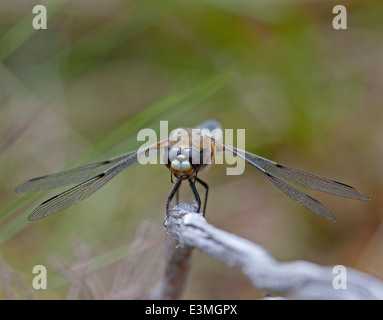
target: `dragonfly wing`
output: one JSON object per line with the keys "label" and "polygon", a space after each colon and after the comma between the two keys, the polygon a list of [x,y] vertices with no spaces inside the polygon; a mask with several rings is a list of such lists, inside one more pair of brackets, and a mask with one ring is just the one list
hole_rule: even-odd
{"label": "dragonfly wing", "polygon": [[122,160],[104,172],[97,175],[65,191],[51,198],[44,202],[32,212],[28,218],[30,221],[42,218],[60,211],[75,204],[91,195],[98,190],[108,182],[122,170],[131,164],[136,162],[137,158],[137,153],[135,153]]}
{"label": "dragonfly wing", "polygon": [[292,186],[291,185],[276,177],[264,170],[254,163],[246,161],[251,165],[257,169],[268,179],[275,185],[283,192],[298,203],[304,207],[315,213],[324,217],[335,222],[335,218],[331,212],[317,200]]}
{"label": "dragonfly wing", "polygon": [[72,184],[77,184],[89,179],[102,172],[103,172],[117,163],[133,154],[135,151],[125,154],[121,155],[108,160],[98,162],[89,164],[60,172],[42,176],[31,179],[20,185],[16,189],[17,192],[21,192],[41,190],[50,189],[64,186]]}
{"label": "dragonfly wing", "polygon": [[357,190],[353,187],[338,181],[332,180],[313,174],[300,170],[277,163],[249,152],[245,152],[246,158],[253,163],[273,174],[307,188],[324,192],[348,198],[363,200],[369,200],[369,198]]}
{"label": "dragonfly wing", "polygon": [[140,153],[144,153],[150,149],[156,149],[160,152],[160,147],[169,139],[166,139],[145,148],[143,148],[136,152],[130,153],[124,158],[105,171],[61,193],[51,198],[44,202],[33,211],[28,218],[30,221],[42,218],[60,211],[68,207],[72,206],[88,197],[97,191],[125,168],[132,164],[137,162],[138,156]]}
{"label": "dragonfly wing", "polygon": [[232,152],[241,158],[249,164],[255,168],[277,187],[283,192],[298,203],[309,210],[330,220],[335,221],[335,218],[329,210],[318,201],[312,197],[299,190],[282,180],[276,177],[254,162],[251,159],[247,158],[245,152],[241,152],[218,141],[213,140],[216,146],[226,151]]}

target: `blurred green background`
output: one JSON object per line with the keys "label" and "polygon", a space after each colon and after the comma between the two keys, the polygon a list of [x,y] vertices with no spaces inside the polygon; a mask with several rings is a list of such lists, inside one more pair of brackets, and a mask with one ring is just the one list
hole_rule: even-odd
{"label": "blurred green background", "polygon": [[[3,256],[2,282],[18,298],[24,298],[28,290],[22,287],[33,282],[33,265],[42,264],[48,268],[48,289],[32,292],[36,299],[64,299],[74,288],[63,275],[63,265],[74,266],[83,258],[100,286],[99,297],[119,297],[113,285],[118,268],[126,268],[129,278],[126,282],[126,298],[143,298],[158,276],[165,237],[162,225],[166,200],[172,187],[168,170],[162,166],[130,167],[92,197],[56,215],[31,223],[27,221],[28,214],[42,201],[62,190],[18,195],[13,191],[17,185],[30,178],[117,155],[137,148],[136,133],[146,127],[159,130],[159,120],[168,120],[170,128],[195,126],[209,118],[219,119],[225,129],[246,129],[246,150],[279,162],[353,185],[372,199],[368,203],[311,192],[333,212],[338,221],[333,223],[313,214],[289,199],[250,166],[242,176],[226,176],[224,166],[218,165],[200,176],[211,186],[206,219],[216,226],[262,245],[281,261],[302,259],[325,265],[344,264],[383,278],[382,169],[383,147],[383,1],[305,1],[199,0],[195,1],[149,0],[60,1],[2,0],[0,6],[0,250]],[[196,250],[192,256],[191,271],[183,299],[255,299],[266,294],[255,289],[241,271]],[[348,30],[334,30],[332,9],[335,4],[345,4],[348,14]],[[32,9],[35,4],[47,5],[48,30],[34,30]],[[130,245],[142,222],[149,219],[150,229],[134,246]],[[18,274],[24,281],[5,280],[5,271]],[[4,291],[0,290],[0,298],[10,298]],[[80,298],[90,297],[82,293],[73,296]]]}

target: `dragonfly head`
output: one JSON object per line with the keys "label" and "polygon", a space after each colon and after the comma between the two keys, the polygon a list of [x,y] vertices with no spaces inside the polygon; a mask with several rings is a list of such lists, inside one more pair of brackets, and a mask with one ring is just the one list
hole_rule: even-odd
{"label": "dragonfly head", "polygon": [[194,175],[198,171],[201,166],[202,162],[202,155],[200,151],[195,148],[191,147],[182,148],[178,147],[171,147],[165,155],[165,163],[166,165],[174,175],[178,179],[185,180],[183,179],[188,179]]}

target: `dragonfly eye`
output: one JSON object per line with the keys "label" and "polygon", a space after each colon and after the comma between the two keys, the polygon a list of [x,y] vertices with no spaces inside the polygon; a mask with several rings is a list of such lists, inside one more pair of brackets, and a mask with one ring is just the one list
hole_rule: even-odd
{"label": "dragonfly eye", "polygon": [[168,158],[169,162],[170,162],[174,161],[177,157],[177,156],[181,154],[181,148],[177,147],[175,147],[171,148],[168,152]]}
{"label": "dragonfly eye", "polygon": [[198,167],[201,163],[201,154],[197,149],[193,148],[187,148],[182,151],[182,152],[193,166],[193,167],[196,166]]}
{"label": "dragonfly eye", "polygon": [[180,155],[179,157],[171,162],[171,166],[172,168],[177,170],[184,171],[189,170],[191,165],[190,164],[188,160],[187,161],[183,155]]}

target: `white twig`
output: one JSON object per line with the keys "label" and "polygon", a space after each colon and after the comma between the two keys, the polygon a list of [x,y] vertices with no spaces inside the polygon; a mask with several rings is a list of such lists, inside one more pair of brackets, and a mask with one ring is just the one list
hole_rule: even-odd
{"label": "white twig", "polygon": [[196,247],[202,251],[226,262],[230,265],[238,265],[252,282],[254,286],[267,292],[273,292],[282,294],[291,299],[383,299],[383,282],[372,276],[348,267],[346,269],[346,278],[342,279],[347,289],[337,288],[337,273],[333,273],[333,268],[328,266],[321,266],[307,261],[277,262],[262,246],[216,228],[208,223],[204,217],[199,214],[191,212],[192,206],[185,204],[180,204],[174,208],[164,222],[165,231],[177,242],[179,246],[187,248]]}
{"label": "white twig", "polygon": [[[185,245],[180,245],[173,239],[169,238],[164,245],[163,251],[165,258],[165,267],[160,279],[153,290],[150,298],[157,300],[173,300],[181,298],[185,285],[189,271],[190,257],[193,247]],[[182,218],[177,216],[180,211],[174,210],[171,215],[165,218],[164,225],[166,231],[169,220],[172,224],[176,223],[176,220]],[[196,207],[185,204],[180,204],[181,208],[185,205],[188,210],[196,210]]]}
{"label": "white twig", "polygon": [[158,282],[154,288],[150,297],[150,299],[157,300],[177,300],[181,298],[186,282],[189,271],[190,259],[190,255],[193,248],[186,246],[178,246],[175,240],[169,238],[164,247],[164,253],[166,261],[165,268]]}

